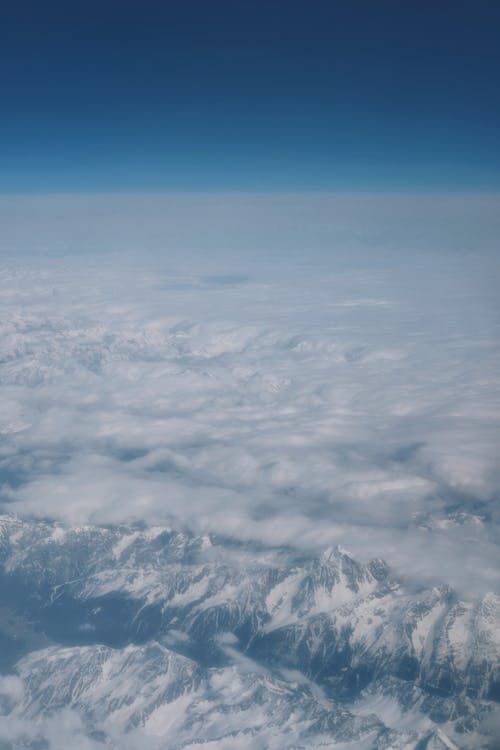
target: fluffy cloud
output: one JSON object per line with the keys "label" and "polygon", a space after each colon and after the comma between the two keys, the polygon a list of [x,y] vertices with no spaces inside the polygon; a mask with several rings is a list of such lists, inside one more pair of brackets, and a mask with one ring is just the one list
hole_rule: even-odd
{"label": "fluffy cloud", "polygon": [[57,518],[69,524],[145,521],[262,540],[271,545],[317,546],[340,542],[363,559],[379,554],[409,577],[441,580],[472,589],[499,588],[498,449],[500,434],[498,336],[498,304],[493,280],[499,269],[494,244],[497,198],[435,197],[160,197],[1,199],[0,211],[5,227],[0,283],[1,325],[0,472],[2,509],[29,516]]}

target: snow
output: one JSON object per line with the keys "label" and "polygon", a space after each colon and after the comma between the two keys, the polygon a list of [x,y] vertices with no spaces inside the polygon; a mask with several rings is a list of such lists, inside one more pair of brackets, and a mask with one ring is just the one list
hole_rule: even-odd
{"label": "snow", "polygon": [[268,594],[265,600],[266,609],[271,616],[271,621],[265,624],[264,631],[268,632],[278,627],[282,627],[295,621],[296,619],[296,614],[292,612],[292,601],[294,596],[298,589],[303,578],[303,573],[300,571],[296,571],[287,576],[283,581],[274,586]]}
{"label": "snow", "polygon": [[113,548],[112,553],[117,561],[119,560],[123,552],[140,536],[140,532],[134,532],[130,534],[124,534],[121,538]]}
{"label": "snow", "polygon": [[[195,602],[206,597],[210,590],[210,578],[206,576],[197,581],[193,582],[187,587],[185,591],[175,593],[173,597],[168,600],[168,606],[173,606],[171,607],[186,605],[184,604]],[[214,604],[215,599],[211,596],[210,601],[210,607]]]}
{"label": "snow", "polygon": [[438,602],[423,616],[418,618],[415,626],[412,631],[411,638],[413,646],[418,657],[422,658],[424,654],[429,655],[432,651],[432,644],[434,637],[434,630],[437,624],[442,617],[446,610],[445,604]]}

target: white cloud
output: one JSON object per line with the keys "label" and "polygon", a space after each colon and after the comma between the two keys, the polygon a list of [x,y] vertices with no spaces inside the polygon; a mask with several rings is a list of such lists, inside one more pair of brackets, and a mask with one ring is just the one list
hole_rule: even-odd
{"label": "white cloud", "polygon": [[436,197],[160,197],[1,199],[0,214],[5,226],[0,285],[1,320],[0,467],[4,508],[21,514],[57,518],[71,524],[143,520],[255,538],[270,544],[319,545],[340,542],[361,557],[383,556],[409,576],[432,578],[479,589],[498,588],[499,490],[500,397],[496,285],[499,267],[494,251],[498,198]]}

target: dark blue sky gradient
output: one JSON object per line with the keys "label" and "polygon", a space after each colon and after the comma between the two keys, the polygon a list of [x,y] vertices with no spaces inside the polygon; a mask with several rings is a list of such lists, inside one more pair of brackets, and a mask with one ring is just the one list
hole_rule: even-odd
{"label": "dark blue sky gradient", "polygon": [[148,0],[4,0],[0,10],[0,188],[1,192],[105,190],[239,190],[494,189],[500,188],[500,3],[496,1],[400,0],[307,1],[184,0],[180,2]]}

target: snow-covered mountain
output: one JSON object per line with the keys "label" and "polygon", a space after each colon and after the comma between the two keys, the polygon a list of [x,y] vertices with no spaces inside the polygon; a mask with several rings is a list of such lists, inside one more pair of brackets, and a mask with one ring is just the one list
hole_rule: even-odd
{"label": "snow-covered mountain", "polygon": [[329,747],[429,750],[496,747],[494,731],[500,692],[500,599],[491,593],[474,601],[463,601],[447,586],[418,591],[398,579],[380,558],[361,565],[339,546],[310,555],[287,548],[272,548],[211,536],[198,536],[161,527],[70,527],[3,516],[0,525],[0,640],[1,652],[0,704],[5,728],[0,747],[41,747],[56,718],[74,711],[81,723],[82,747],[122,747],[183,748],[191,747],[298,748]]}

